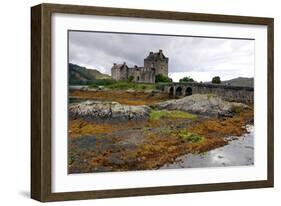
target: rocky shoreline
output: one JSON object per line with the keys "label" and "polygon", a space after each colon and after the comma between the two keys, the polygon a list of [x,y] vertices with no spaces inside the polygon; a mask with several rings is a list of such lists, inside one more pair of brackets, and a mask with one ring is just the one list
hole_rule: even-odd
{"label": "rocky shoreline", "polygon": [[100,121],[98,120],[111,121],[115,120],[119,121],[136,120],[146,119],[149,115],[150,109],[151,111],[150,107],[146,106],[136,106],[124,105],[117,102],[92,101],[84,101],[86,102],[78,103],[74,103],[69,106],[69,117],[73,119],[79,118],[83,118],[87,120]]}
{"label": "rocky shoreline", "polygon": [[236,108],[244,109],[248,108],[248,106],[242,103],[230,102],[225,101],[216,95],[208,94],[196,94],[189,96],[178,99],[165,101],[166,102],[162,102],[155,104],[155,108],[162,110],[162,109],[173,110],[178,110],[192,113],[197,114],[205,115],[218,116],[232,116],[234,112],[233,109]]}
{"label": "rocky shoreline", "polygon": [[[77,103],[70,103],[69,108],[69,173],[76,173],[138,170],[157,169],[166,164],[175,162],[178,157],[187,154],[195,154],[205,152],[226,145],[230,141],[225,137],[234,136],[240,136],[247,132],[245,125],[253,123],[253,111],[250,106],[243,104],[231,102],[226,102],[214,95],[192,95],[185,98],[153,102],[147,105],[128,105],[115,101],[99,101],[94,99]],[[129,95],[118,93],[118,100],[122,99],[122,95]],[[147,102],[146,96],[142,96],[143,100]],[[137,95],[132,93],[132,96]]]}
{"label": "rocky shoreline", "polygon": [[74,103],[70,104],[69,109],[69,117],[73,119],[79,118],[83,118],[87,120],[100,121],[98,120],[111,121],[117,121],[140,120],[147,119],[152,109],[163,110],[174,110],[188,112],[194,114],[198,114],[208,116],[233,116],[235,108],[244,109],[248,108],[248,106],[242,103],[228,102],[223,100],[219,97],[215,95],[211,95],[195,94],[196,95],[189,96],[179,99],[170,100],[161,102],[148,106],[144,105],[136,106],[121,104],[117,102],[103,101],[92,101],[90,100],[78,103]]}

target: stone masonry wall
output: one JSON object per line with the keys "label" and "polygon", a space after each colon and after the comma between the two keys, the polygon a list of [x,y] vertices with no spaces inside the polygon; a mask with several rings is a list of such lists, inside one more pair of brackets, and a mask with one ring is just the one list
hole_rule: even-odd
{"label": "stone masonry wall", "polygon": [[160,60],[156,61],[144,60],[144,67],[147,68],[153,68],[151,67],[155,68],[155,75],[161,74],[165,76],[168,76],[168,62],[167,64],[166,60]]}
{"label": "stone masonry wall", "polygon": [[139,68],[130,68],[128,74],[128,79],[131,75],[132,76],[134,77],[133,81],[135,82],[146,83],[155,83],[155,70],[153,69],[142,68],[138,67]]}
{"label": "stone masonry wall", "polygon": [[183,96],[190,95],[190,90],[192,94],[215,94],[219,96],[223,99],[227,101],[241,102],[249,104],[253,104],[254,102],[254,88],[248,87],[229,86],[225,85],[202,84],[196,83],[187,83],[179,84],[181,83],[175,84],[165,85],[159,86],[159,90],[160,89],[164,92],[172,94],[170,95],[179,96]]}

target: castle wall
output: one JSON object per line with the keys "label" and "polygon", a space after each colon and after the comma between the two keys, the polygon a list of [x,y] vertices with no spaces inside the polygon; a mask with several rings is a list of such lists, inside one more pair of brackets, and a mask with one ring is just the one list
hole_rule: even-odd
{"label": "castle wall", "polygon": [[141,79],[140,75],[141,77],[140,69],[132,68],[130,70],[129,68],[128,77],[129,79],[131,75],[132,76],[134,77],[133,80],[135,82],[140,82],[140,77]]}
{"label": "castle wall", "polygon": [[122,67],[124,68],[120,68],[120,80],[127,80],[128,78],[128,67]]}
{"label": "castle wall", "polygon": [[150,69],[144,68],[142,72],[141,73],[141,81],[147,83],[155,83],[155,71],[154,69]]}
{"label": "castle wall", "polygon": [[142,68],[130,68],[128,74],[128,79],[131,75],[132,76],[134,77],[133,81],[135,82],[148,83],[155,83],[155,73],[154,69]]}
{"label": "castle wall", "polygon": [[118,80],[127,80],[132,76],[133,76],[133,80],[131,80],[135,82],[150,83],[155,83],[155,76],[159,74],[161,74],[165,76],[168,76],[168,58],[167,58],[163,55],[162,50],[159,50],[159,53],[156,53],[150,52],[148,57],[144,59],[144,67],[140,67],[134,66],[136,67],[130,68],[128,67],[125,62],[122,64],[114,64],[112,68],[111,69],[111,75],[113,79]]}
{"label": "castle wall", "polygon": [[168,76],[168,61],[166,60],[160,60],[156,61],[150,60],[144,60],[144,67],[147,68],[155,68],[155,75],[161,74],[165,76]]}
{"label": "castle wall", "polygon": [[111,75],[113,79],[118,80],[127,80],[128,78],[128,67],[126,66],[119,68],[112,67],[111,71]]}
{"label": "castle wall", "polygon": [[120,76],[119,78],[119,71],[116,70],[118,69],[112,68],[111,69],[111,75],[112,79],[119,80]]}

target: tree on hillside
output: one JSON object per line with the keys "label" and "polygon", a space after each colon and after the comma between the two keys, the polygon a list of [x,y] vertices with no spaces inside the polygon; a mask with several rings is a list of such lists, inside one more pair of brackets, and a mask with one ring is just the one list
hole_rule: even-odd
{"label": "tree on hillside", "polygon": [[172,82],[172,79],[168,77],[161,74],[159,74],[155,76],[155,81],[156,83],[161,82]]}
{"label": "tree on hillside", "polygon": [[184,77],[178,81],[181,83],[188,82],[196,82],[194,79],[189,76],[185,77]]}
{"label": "tree on hillside", "polygon": [[212,83],[215,84],[220,84],[221,82],[220,77],[218,76],[216,76],[212,78]]}

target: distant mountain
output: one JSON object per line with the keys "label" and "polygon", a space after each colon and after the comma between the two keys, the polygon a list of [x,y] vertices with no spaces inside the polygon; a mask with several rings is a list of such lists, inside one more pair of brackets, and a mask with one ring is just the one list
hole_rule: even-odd
{"label": "distant mountain", "polygon": [[[228,85],[235,86],[250,87],[254,87],[254,78],[239,77],[237,78],[231,79],[229,80],[221,81],[221,85]],[[206,82],[204,83],[211,84],[211,82],[210,82]]]}
{"label": "distant mountain", "polygon": [[69,64],[69,84],[73,85],[78,84],[86,84],[92,81],[102,79],[108,79],[112,78],[108,75],[106,74],[104,74],[95,69],[91,69],[74,64],[70,63]]}
{"label": "distant mountain", "polygon": [[238,77],[239,78],[235,78],[230,80],[222,81],[221,84],[236,86],[250,87],[254,87],[254,78]]}

